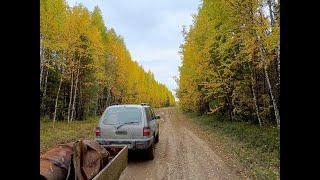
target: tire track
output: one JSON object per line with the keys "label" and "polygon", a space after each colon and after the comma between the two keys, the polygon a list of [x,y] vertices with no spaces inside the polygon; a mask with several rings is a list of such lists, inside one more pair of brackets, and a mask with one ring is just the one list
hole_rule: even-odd
{"label": "tire track", "polygon": [[186,128],[183,124],[185,117],[178,111],[174,108],[163,108],[156,110],[156,113],[160,115],[162,119],[160,121],[160,140],[158,144],[156,144],[156,150],[155,159],[151,161],[143,160],[143,153],[140,154],[136,153],[129,154],[129,164],[120,177],[121,180],[128,179],[157,179],[161,180],[188,179],[215,179],[219,180],[240,179],[223,161],[205,142],[191,131]]}

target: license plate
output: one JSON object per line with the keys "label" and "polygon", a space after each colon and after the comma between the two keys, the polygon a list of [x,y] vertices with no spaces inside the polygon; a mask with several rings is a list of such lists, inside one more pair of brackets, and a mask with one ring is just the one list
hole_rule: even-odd
{"label": "license plate", "polygon": [[127,135],[127,131],[116,131],[115,134],[120,135]]}
{"label": "license plate", "polygon": [[115,141],[116,142],[111,142],[111,144],[116,145],[127,145],[129,149],[130,147],[130,149],[134,146],[129,142]]}

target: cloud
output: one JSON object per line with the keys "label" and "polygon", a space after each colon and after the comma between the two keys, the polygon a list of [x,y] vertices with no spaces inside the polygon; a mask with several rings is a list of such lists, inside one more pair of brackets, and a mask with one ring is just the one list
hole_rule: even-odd
{"label": "cloud", "polygon": [[179,62],[176,61],[170,62],[170,60],[163,60],[161,61],[141,61],[140,63],[145,70],[151,70],[154,74],[156,80],[164,84],[172,91],[177,88],[177,84],[174,81],[173,77],[178,75],[179,74],[177,66],[179,66]]}
{"label": "cloud", "polygon": [[173,48],[169,48],[165,49],[166,48],[148,47],[135,47],[131,48],[132,52],[131,54],[133,58],[139,62],[144,61],[164,61],[169,62],[175,60],[177,60],[178,54],[177,49]]}
{"label": "cloud", "polygon": [[156,80],[164,84],[172,91],[178,87],[172,77],[179,75],[178,68],[181,62],[179,52],[178,54],[180,44],[184,41],[181,33],[183,25],[189,26],[192,22],[192,14],[197,12],[200,0],[137,0],[133,1],[125,0],[67,0],[69,5],[73,6],[77,3],[81,3],[91,11],[97,5],[101,9],[103,18],[108,29],[109,28],[114,28],[117,33],[123,37],[127,47],[130,52],[132,59],[138,62],[143,66],[145,70],[151,70],[154,74]]}

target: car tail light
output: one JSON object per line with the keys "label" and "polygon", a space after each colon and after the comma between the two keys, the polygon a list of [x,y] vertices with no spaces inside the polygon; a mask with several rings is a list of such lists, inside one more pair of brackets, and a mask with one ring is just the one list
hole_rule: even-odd
{"label": "car tail light", "polygon": [[150,136],[150,128],[148,127],[144,127],[143,130],[143,136]]}
{"label": "car tail light", "polygon": [[101,134],[100,127],[96,127],[95,131],[96,137],[100,137]]}

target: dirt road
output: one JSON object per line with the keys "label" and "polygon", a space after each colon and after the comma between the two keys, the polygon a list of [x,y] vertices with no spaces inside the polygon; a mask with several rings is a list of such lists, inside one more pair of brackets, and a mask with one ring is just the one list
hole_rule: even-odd
{"label": "dirt road", "polygon": [[160,126],[160,140],[158,144],[156,144],[155,159],[151,161],[143,160],[143,154],[133,153],[129,154],[129,164],[120,177],[121,180],[128,179],[205,179],[240,179],[222,160],[206,143],[206,142],[197,136],[184,125],[184,116],[174,108],[164,108],[158,110],[156,114],[161,115]]}

